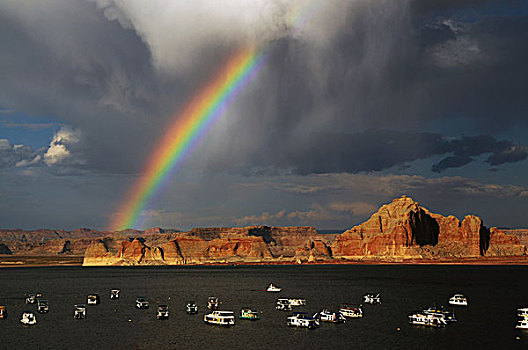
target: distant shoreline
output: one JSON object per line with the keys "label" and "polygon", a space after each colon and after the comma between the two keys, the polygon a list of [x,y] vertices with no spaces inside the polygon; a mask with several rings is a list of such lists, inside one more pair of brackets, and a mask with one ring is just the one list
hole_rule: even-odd
{"label": "distant shoreline", "polygon": [[[231,262],[219,262],[197,263],[177,265],[118,265],[96,266],[86,266],[89,267],[134,267],[178,266],[182,267],[189,266],[257,266],[290,265],[528,265],[528,257],[523,256],[519,257],[496,257],[474,258],[444,259],[382,259],[368,258],[353,260],[333,259],[298,263],[294,261]],[[0,255],[0,268],[11,267],[47,267],[70,266],[82,266],[83,260],[83,256],[30,256]]]}

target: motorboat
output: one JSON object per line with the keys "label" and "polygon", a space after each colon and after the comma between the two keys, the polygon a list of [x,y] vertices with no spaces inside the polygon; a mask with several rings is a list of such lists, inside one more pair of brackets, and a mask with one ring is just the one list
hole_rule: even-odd
{"label": "motorboat", "polygon": [[118,289],[112,289],[110,293],[110,298],[111,300],[115,300],[119,298],[119,294],[120,290]]}
{"label": "motorboat", "polygon": [[208,309],[213,310],[217,310],[218,308],[219,302],[217,297],[212,296],[208,298],[208,303],[207,305]]}
{"label": "motorboat", "polygon": [[138,296],[136,300],[136,307],[139,309],[145,309],[149,308],[149,303],[146,299],[146,298],[142,296]]}
{"label": "motorboat", "polygon": [[235,320],[234,313],[231,311],[221,311],[215,310],[210,313],[205,315],[204,316],[204,322],[209,324],[225,326],[230,326],[235,325]]}
{"label": "motorboat", "polygon": [[381,299],[379,293],[375,294],[373,293],[369,293],[365,295],[364,294],[363,299],[364,303],[371,304],[381,304]]}
{"label": "motorboat", "polygon": [[269,285],[266,291],[269,292],[281,292],[282,288],[281,288],[277,286],[273,285],[273,283],[269,283],[271,284]]}
{"label": "motorboat", "polygon": [[35,303],[37,298],[35,294],[31,294],[26,297],[25,302],[27,304],[33,304]]}
{"label": "motorboat", "polygon": [[423,313],[427,314],[431,314],[439,317],[443,316],[447,322],[455,322],[457,321],[455,315],[454,310],[447,310],[443,307],[431,307],[423,310]]}
{"label": "motorboat", "polygon": [[87,298],[87,304],[90,305],[96,305],[100,304],[100,298],[98,294],[94,293],[93,294],[89,294]]}
{"label": "motorboat", "polygon": [[249,308],[242,308],[240,312],[239,318],[242,319],[255,320],[259,320],[260,318],[258,311],[255,311]]}
{"label": "motorboat", "polygon": [[0,319],[3,319],[7,317],[7,310],[5,306],[1,305],[0,306]]}
{"label": "motorboat", "polygon": [[189,314],[197,314],[198,312],[198,307],[194,301],[188,301],[186,305],[186,312]]}
{"label": "motorboat", "polygon": [[306,301],[305,299],[295,298],[292,298],[288,299],[291,306],[301,306],[306,305]]}
{"label": "motorboat", "polygon": [[518,309],[517,310],[517,314],[519,318],[518,320],[515,328],[520,329],[528,329],[528,308],[520,308]]}
{"label": "motorboat", "polygon": [[21,317],[20,322],[25,325],[33,325],[37,323],[37,321],[36,317],[33,313],[29,312],[24,312]]}
{"label": "motorboat", "polygon": [[169,307],[166,305],[159,305],[157,309],[157,318],[158,320],[167,319],[169,318]]}
{"label": "motorboat", "polygon": [[74,306],[74,319],[84,319],[86,316],[86,306],[83,304],[78,304]]}
{"label": "motorboat", "polygon": [[528,318],[523,318],[518,320],[516,325],[515,328],[520,329],[528,329]]}
{"label": "motorboat", "polygon": [[314,318],[316,318],[323,322],[340,323],[344,323],[346,322],[346,318],[339,312],[337,312],[331,311],[327,309],[324,309],[318,313],[314,314]]}
{"label": "motorboat", "polygon": [[307,328],[311,329],[319,327],[319,320],[311,316],[304,312],[294,312],[293,315],[287,318],[287,325],[289,326],[293,326]]}
{"label": "motorboat", "polygon": [[455,294],[449,299],[449,303],[450,305],[463,306],[467,306],[468,304],[467,298],[462,294]]}
{"label": "motorboat", "polygon": [[420,312],[416,312],[408,316],[410,324],[415,325],[427,326],[432,327],[445,327],[448,323],[443,315],[439,315],[428,313]]}
{"label": "motorboat", "polygon": [[517,313],[518,317],[523,318],[528,318],[528,308],[519,308],[518,310],[517,308]]}
{"label": "motorboat", "polygon": [[49,307],[48,302],[47,300],[39,300],[37,303],[37,311],[40,313],[46,313],[49,311]]}
{"label": "motorboat", "polygon": [[361,305],[349,304],[341,304],[339,311],[344,317],[351,318],[359,318],[363,317],[363,314],[362,310]]}
{"label": "motorboat", "polygon": [[291,311],[292,309],[292,307],[289,301],[289,299],[278,299],[276,303],[276,309],[282,311]]}

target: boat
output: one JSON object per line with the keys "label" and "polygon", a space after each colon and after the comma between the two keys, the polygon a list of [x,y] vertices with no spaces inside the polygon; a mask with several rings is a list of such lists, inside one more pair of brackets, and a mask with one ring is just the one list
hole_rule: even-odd
{"label": "boat", "polygon": [[186,312],[189,314],[197,314],[198,312],[198,308],[195,302],[193,301],[188,301],[186,305]]}
{"label": "boat", "polygon": [[271,284],[269,285],[266,291],[269,292],[281,292],[282,288],[281,288],[277,286],[273,285],[273,283],[269,283]]}
{"label": "boat", "polygon": [[33,313],[29,312],[24,312],[20,320],[21,323],[27,325],[33,325],[37,323],[37,321],[36,317]]}
{"label": "boat", "polygon": [[340,323],[344,323],[346,322],[346,318],[339,312],[337,312],[331,311],[327,309],[324,309],[318,313],[314,314],[314,316],[313,317],[318,319],[323,322]]}
{"label": "boat", "polygon": [[86,316],[86,306],[83,304],[76,304],[74,307],[74,319],[84,319]]}
{"label": "boat", "polygon": [[169,307],[166,305],[159,305],[157,309],[157,318],[158,320],[167,319],[169,318]]}
{"label": "boat", "polygon": [[528,308],[520,308],[518,309],[517,310],[517,314],[519,318],[515,327],[515,328],[520,329],[528,329]]}
{"label": "boat", "polygon": [[240,312],[239,318],[242,319],[255,320],[259,320],[260,318],[260,314],[259,316],[258,311],[255,311],[249,308],[242,308]]}
{"label": "boat", "polygon": [[301,306],[306,305],[306,301],[305,299],[295,298],[292,298],[288,299],[291,306]]}
{"label": "boat", "polygon": [[367,294],[363,296],[363,299],[364,303],[373,304],[381,304],[381,299],[379,293],[376,294],[372,293],[367,293]]}
{"label": "boat", "polygon": [[145,309],[149,308],[149,302],[142,296],[138,296],[136,300],[136,307],[139,309]]}
{"label": "boat", "polygon": [[276,303],[276,309],[282,311],[291,311],[292,309],[292,307],[289,301],[289,299],[278,299]]}
{"label": "boat", "polygon": [[3,319],[7,317],[7,310],[5,306],[1,305],[0,306],[0,319]]}
{"label": "boat", "polygon": [[447,310],[443,307],[431,307],[423,310],[423,313],[427,314],[431,314],[437,316],[443,316],[447,322],[456,322],[457,320],[456,321],[454,310],[448,311],[450,310]]}
{"label": "boat", "polygon": [[110,298],[111,300],[115,300],[119,298],[119,294],[120,290],[118,289],[112,289],[110,293]]}
{"label": "boat", "polygon": [[34,304],[36,302],[36,298],[37,299],[35,294],[31,294],[26,297],[25,302],[27,304]]}
{"label": "boat", "polygon": [[448,323],[443,315],[439,315],[428,313],[420,312],[416,312],[409,315],[409,323],[413,325],[417,325],[433,327],[445,327]]}
{"label": "boat", "polygon": [[48,301],[46,300],[39,300],[37,303],[37,311],[40,313],[47,313],[49,310]]}
{"label": "boat", "polygon": [[449,303],[450,305],[463,306],[467,306],[468,304],[467,298],[462,294],[455,294],[449,299]]}
{"label": "boat", "polygon": [[315,318],[308,315],[307,313],[303,312],[294,312],[293,315],[288,317],[287,320],[287,325],[289,326],[293,326],[307,328],[311,329],[319,327],[319,320]]}
{"label": "boat", "polygon": [[212,296],[208,298],[208,303],[207,305],[208,309],[213,310],[217,310],[219,303],[218,298]]}
{"label": "boat", "polygon": [[339,311],[344,317],[351,318],[359,318],[363,317],[363,314],[362,310],[361,305],[349,304],[341,304]]}
{"label": "boat", "polygon": [[87,304],[90,305],[96,305],[100,304],[100,298],[98,294],[94,293],[93,294],[89,294],[87,298]]}
{"label": "boat", "polygon": [[234,313],[231,311],[221,311],[215,310],[210,313],[205,315],[204,316],[204,322],[208,324],[227,326],[235,325],[235,320]]}

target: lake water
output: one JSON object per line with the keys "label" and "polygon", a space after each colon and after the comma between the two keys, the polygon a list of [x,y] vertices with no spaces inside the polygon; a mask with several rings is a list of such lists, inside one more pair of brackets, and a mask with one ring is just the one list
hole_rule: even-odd
{"label": "lake water", "polygon": [[[326,265],[322,266],[250,266],[204,267],[102,268],[61,267],[27,268],[0,268],[0,305],[6,305],[9,317],[0,321],[0,349],[225,349],[230,348],[261,349],[321,349],[344,348],[373,349],[488,349],[528,348],[528,334],[514,329],[517,320],[516,308],[528,305],[528,266],[424,266]],[[346,324],[322,323],[320,328],[313,330],[290,328],[285,325],[289,313],[274,310],[277,297],[291,297],[306,298],[307,305],[297,310],[315,313],[324,307],[335,308],[342,302],[359,303],[364,294],[372,291],[381,293],[382,305],[364,305],[364,318],[348,320]],[[407,314],[434,305],[447,305],[448,298],[457,291],[468,296],[470,306],[455,308],[458,321],[441,330],[408,325]],[[203,316],[208,296],[217,296],[221,302],[221,309],[234,311],[236,315],[242,307],[248,306],[261,312],[261,321],[238,320],[235,327],[225,328],[203,324]],[[86,303],[88,293],[100,293],[101,305],[87,307],[87,319],[73,320],[73,304]],[[38,292],[49,301],[49,314],[36,314],[36,305],[24,305],[24,292]],[[35,311],[38,321],[36,326],[24,326],[18,322],[24,310]],[[155,318],[157,303],[170,305],[170,319],[161,321]],[[186,300],[195,300],[200,308],[198,316],[185,314]],[[140,310],[135,308],[135,300],[140,294],[152,303],[150,309]],[[282,293],[262,292],[271,282],[284,288]],[[120,299],[113,301],[108,298],[111,288],[121,289]]]}

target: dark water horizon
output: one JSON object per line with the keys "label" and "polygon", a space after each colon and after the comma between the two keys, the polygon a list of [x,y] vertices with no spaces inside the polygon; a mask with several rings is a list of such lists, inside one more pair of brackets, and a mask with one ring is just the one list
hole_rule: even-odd
{"label": "dark water horizon", "polygon": [[[514,329],[517,320],[516,309],[528,305],[528,266],[340,265],[304,266],[276,265],[267,266],[86,267],[33,267],[0,269],[0,305],[7,306],[8,318],[0,320],[0,349],[248,349],[314,349],[337,348],[381,349],[503,349],[528,347],[528,333]],[[323,308],[337,309],[340,303],[361,303],[362,296],[369,292],[380,292],[382,305],[363,305],[364,318],[348,320],[345,324],[321,323],[321,327],[313,330],[286,327],[286,318],[292,313],[275,310],[275,299],[285,297],[306,299],[308,305],[294,310],[316,313]],[[448,305],[447,300],[452,294],[460,292],[468,297],[469,307],[455,307],[457,322],[441,330],[408,325],[407,314],[431,306]],[[234,311],[237,316],[242,307],[248,306],[261,312],[261,321],[236,320],[236,327],[226,328],[203,324],[203,317],[208,296],[217,296],[221,303],[220,309]],[[102,304],[87,307],[87,319],[73,320],[73,304],[85,304],[89,293],[99,293]],[[36,314],[36,305],[24,304],[24,294],[40,292],[49,303],[49,314]],[[33,326],[23,326],[18,320],[25,309],[34,312],[39,322]],[[168,320],[156,320],[157,304],[169,304],[170,316]],[[185,311],[186,300],[195,300],[199,307],[199,315],[188,315]],[[135,309],[135,298],[140,295],[145,296],[152,306],[145,310]],[[268,293],[263,291],[271,281],[284,289],[279,293]],[[114,301],[109,298],[110,289],[121,289],[120,298]]]}

